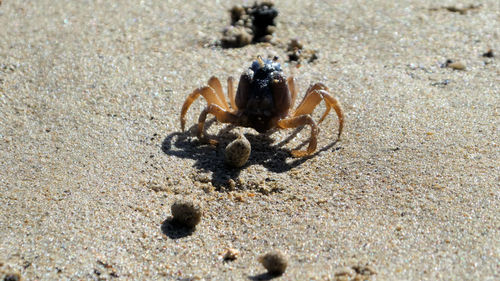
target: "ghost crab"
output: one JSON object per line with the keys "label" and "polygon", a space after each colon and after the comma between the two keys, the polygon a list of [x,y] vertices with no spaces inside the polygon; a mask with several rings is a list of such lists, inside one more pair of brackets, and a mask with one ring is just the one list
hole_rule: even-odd
{"label": "ghost crab", "polygon": [[219,122],[232,124],[238,126],[253,128],[260,133],[264,133],[274,128],[284,129],[289,128],[294,128],[304,125],[308,125],[312,128],[307,150],[292,150],[292,156],[297,157],[303,157],[311,154],[316,150],[319,128],[310,115],[319,103],[324,100],[327,108],[317,124],[322,122],[333,107],[339,119],[338,139],[342,133],[344,117],[339,101],[329,93],[329,89],[322,83],[312,84],[308,89],[302,101],[290,115],[290,108],[294,105],[297,95],[297,89],[293,76],[285,78],[277,57],[271,60],[263,60],[260,56],[252,64],[250,68],[242,73],[235,96],[233,87],[234,79],[230,76],[227,81],[229,105],[225,99],[221,84],[218,78],[212,76],[208,81],[208,86],[201,87],[193,91],[186,99],[182,108],[180,117],[181,127],[184,132],[185,124],[185,115],[191,105],[201,94],[207,102],[207,106],[199,115],[197,136],[201,141],[216,145],[217,141],[206,136],[205,127],[205,121],[208,113],[214,115]]}

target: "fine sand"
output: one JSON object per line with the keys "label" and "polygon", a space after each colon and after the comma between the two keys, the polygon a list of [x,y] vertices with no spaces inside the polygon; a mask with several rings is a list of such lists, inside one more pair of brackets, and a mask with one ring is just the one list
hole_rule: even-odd
{"label": "fine sand", "polygon": [[[500,102],[500,4],[499,0],[457,1],[390,1],[276,1],[278,12],[275,44],[260,44],[225,50],[215,44],[230,21],[228,11],[236,2],[251,5],[254,1],[100,1],[3,0],[0,9],[0,277],[33,280],[268,280],[275,277],[267,274],[258,257],[277,248],[288,255],[288,267],[279,280],[500,280],[499,106]],[[187,131],[180,132],[179,114],[186,95],[216,74],[223,82],[231,75],[237,78],[257,56],[280,56],[285,74],[295,73],[302,98],[309,84],[322,81],[342,103],[346,119],[342,138],[337,142],[338,119],[333,112],[321,125],[317,153],[308,158],[292,159],[289,150],[304,146],[311,129],[277,131],[265,136],[251,129],[233,128],[212,122],[207,132],[219,138],[219,147],[202,146],[195,136],[195,124],[206,102],[196,101],[187,114]],[[206,209],[201,222],[194,231],[186,231],[170,223],[170,205],[179,200],[198,200]],[[248,163],[239,170],[224,165],[224,147],[241,133],[245,135],[253,147]],[[297,37],[307,49],[318,51],[318,59],[297,68],[287,62],[285,43]],[[228,247],[240,251],[235,261],[223,261],[223,254]],[[446,61],[460,62],[462,70],[446,67]],[[322,103],[312,116],[318,120],[325,107]]]}

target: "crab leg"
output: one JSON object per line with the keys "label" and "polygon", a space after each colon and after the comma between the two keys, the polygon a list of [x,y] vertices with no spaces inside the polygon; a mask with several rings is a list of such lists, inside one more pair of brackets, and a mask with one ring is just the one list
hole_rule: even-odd
{"label": "crab leg", "polygon": [[238,108],[235,101],[234,84],[234,78],[230,76],[227,81],[228,93],[229,100],[231,107],[234,110],[232,111],[237,111]]}
{"label": "crab leg", "polygon": [[[334,97],[328,94],[329,93],[323,90],[321,90],[318,92],[322,95],[326,102],[329,106],[328,108],[333,108],[335,111],[338,117],[339,121],[339,127],[338,136],[339,138],[341,134],[343,129],[344,123],[344,117],[340,102]],[[318,123],[321,123],[324,119],[328,113],[329,112],[325,110],[325,112],[321,118],[320,119]]]}
{"label": "crab leg", "polygon": [[[309,87],[303,99],[299,105],[298,105],[296,110],[293,115],[297,116],[300,115],[307,114],[311,114],[315,108],[323,99],[324,98],[320,95],[311,93],[317,90],[324,90],[328,91],[328,89],[324,84],[320,83],[315,83]],[[327,112],[331,109],[327,108]]]}
{"label": "crab leg", "polygon": [[212,114],[216,117],[217,121],[223,123],[227,123],[238,124],[239,118],[238,116],[230,112],[226,111],[218,105],[214,104],[209,104],[201,113],[199,117],[198,126],[198,131],[197,135],[200,140],[204,142],[207,142],[213,145],[217,144],[217,141],[215,139],[211,139],[206,137],[205,127],[204,124],[208,113]]}
{"label": "crab leg", "polygon": [[291,107],[294,107],[296,98],[297,96],[297,89],[295,85],[295,78],[292,76],[287,79],[288,86],[291,94]]}
{"label": "crab leg", "polygon": [[184,131],[185,123],[185,115],[187,112],[192,103],[201,95],[206,99],[208,105],[212,104],[216,104],[222,107],[224,106],[217,96],[215,92],[211,87],[206,86],[204,87],[198,88],[191,93],[186,99],[183,105],[180,118],[181,126],[182,131]]}
{"label": "crab leg", "polygon": [[317,105],[323,100],[325,101],[326,105],[326,109],[319,121],[318,124],[322,122],[328,114],[332,107],[334,109],[338,117],[339,121],[339,127],[338,136],[339,138],[343,130],[344,116],[339,101],[328,93],[328,88],[321,83],[317,83],[309,88],[304,98],[295,111],[291,116],[298,116],[306,114],[311,114]]}
{"label": "crab leg", "polygon": [[299,115],[301,116],[290,117],[292,118],[283,119],[278,121],[278,126],[283,129],[288,128],[295,128],[304,125],[311,125],[311,135],[309,139],[309,145],[307,150],[292,150],[291,154],[295,157],[301,157],[306,156],[312,154],[316,150],[317,144],[317,140],[318,128],[316,124],[310,115]]}
{"label": "crab leg", "polygon": [[212,76],[208,81],[208,86],[210,86],[214,90],[217,95],[218,99],[219,99],[220,103],[216,103],[222,106],[226,111],[227,109],[228,111],[229,107],[223,93],[222,86],[218,78],[214,76]]}

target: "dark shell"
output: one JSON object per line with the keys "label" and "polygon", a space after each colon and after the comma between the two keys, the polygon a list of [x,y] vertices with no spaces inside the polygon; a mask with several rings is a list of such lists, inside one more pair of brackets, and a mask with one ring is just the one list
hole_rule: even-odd
{"label": "dark shell", "polygon": [[236,95],[236,104],[246,118],[247,122],[245,126],[254,128],[259,132],[264,132],[276,126],[277,120],[286,116],[291,105],[291,98],[285,77],[279,64],[276,59],[272,60],[263,60],[259,58],[258,60],[253,62],[250,68],[241,75]]}

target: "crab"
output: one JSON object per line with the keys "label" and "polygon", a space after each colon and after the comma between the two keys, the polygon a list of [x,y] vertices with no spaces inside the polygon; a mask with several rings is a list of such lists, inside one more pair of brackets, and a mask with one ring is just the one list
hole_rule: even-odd
{"label": "crab", "polygon": [[[311,132],[308,142],[308,147],[304,150],[292,150],[291,154],[295,157],[302,157],[310,155],[316,151],[317,145],[318,126],[333,108],[337,114],[339,125],[337,139],[341,135],[344,123],[344,115],[339,101],[331,95],[328,87],[321,83],[312,84],[308,89],[303,99],[294,111],[290,110],[295,103],[298,91],[293,76],[285,78],[277,57],[263,60],[260,56],[241,74],[235,97],[234,90],[234,78],[229,77],[227,83],[229,103],[225,99],[221,83],[218,78],[213,76],[208,81],[208,85],[194,90],[186,99],[183,105],[180,116],[181,128],[184,132],[185,122],[185,116],[192,103],[201,95],[207,100],[207,105],[199,116],[197,136],[202,142],[216,145],[218,140],[208,137],[205,131],[205,121],[208,114],[213,114],[218,122],[232,124],[236,126],[253,128],[260,133],[265,133],[275,128],[281,129],[294,128],[306,125],[311,126]],[[326,109],[317,124],[310,115],[322,100],[326,102]]]}

